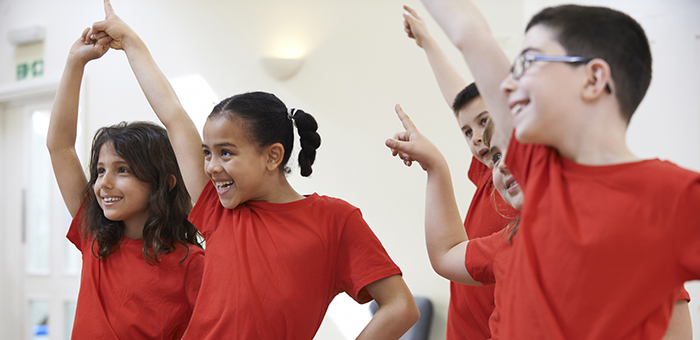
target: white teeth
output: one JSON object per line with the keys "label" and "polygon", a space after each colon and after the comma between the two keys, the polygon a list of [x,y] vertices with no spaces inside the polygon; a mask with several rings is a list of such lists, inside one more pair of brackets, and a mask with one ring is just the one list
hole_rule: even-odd
{"label": "white teeth", "polygon": [[216,184],[215,184],[217,188],[222,189],[229,186],[233,184],[233,181],[227,181],[225,182],[216,182]]}
{"label": "white teeth", "polygon": [[519,112],[522,107],[522,104],[515,104],[511,109],[511,114],[515,115]]}
{"label": "white teeth", "polygon": [[121,198],[119,197],[105,197],[102,199],[106,202],[113,202],[121,200]]}

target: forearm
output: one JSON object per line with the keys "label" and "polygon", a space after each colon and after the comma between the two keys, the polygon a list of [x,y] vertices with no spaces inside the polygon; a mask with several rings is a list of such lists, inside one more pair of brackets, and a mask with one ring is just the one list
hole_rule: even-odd
{"label": "forearm", "polygon": [[450,171],[444,158],[429,170],[426,187],[425,231],[426,243],[431,264],[436,273],[452,281],[473,285],[481,284],[473,280],[467,271],[464,263],[466,254],[467,236],[463,226],[454,194]]}
{"label": "forearm", "polygon": [[167,128],[187,123],[193,123],[182,107],[176,94],[166,77],[157,65],[145,44],[138,36],[134,34],[125,43],[124,50],[127,56],[129,63],[140,86],[150,105],[160,120]]}
{"label": "forearm", "polygon": [[447,104],[451,110],[455,98],[460,91],[466,87],[467,83],[459,74],[449,61],[443,51],[432,37],[425,37],[423,40],[423,47],[436,80],[443,96]]}
{"label": "forearm", "polygon": [[475,79],[481,95],[497,128],[510,137],[512,129],[512,119],[505,94],[500,90],[500,85],[509,73],[510,62],[493,37],[487,22],[476,6],[469,0],[422,0],[423,3],[453,43],[462,53]]}
{"label": "forearm", "polygon": [[52,108],[47,136],[47,146],[51,154],[64,151],[68,149],[74,149],[77,132],[77,125],[79,102],[79,95],[85,64],[84,62],[77,61],[69,56],[64,69],[54,101]]}
{"label": "forearm", "polygon": [[79,94],[84,70],[85,62],[76,60],[71,55],[67,62],[55,98],[51,113],[47,137],[47,146],[50,155],[53,171],[66,206],[73,217],[76,215],[81,203],[83,187],[88,183],[78,158],[75,148],[79,101]]}
{"label": "forearm", "polygon": [[410,291],[399,274],[390,277],[379,280],[367,286],[368,292],[373,296],[379,307],[372,319],[360,334],[357,339],[398,339],[410,329],[417,321],[420,316],[420,314]]}
{"label": "forearm", "polygon": [[192,199],[196,201],[207,180],[203,171],[204,161],[201,145],[202,141],[196,127],[181,105],[171,85],[156,63],[142,40],[135,34],[125,41],[124,49],[132,69],[143,92],[154,111],[166,128],[184,178],[185,184]]}

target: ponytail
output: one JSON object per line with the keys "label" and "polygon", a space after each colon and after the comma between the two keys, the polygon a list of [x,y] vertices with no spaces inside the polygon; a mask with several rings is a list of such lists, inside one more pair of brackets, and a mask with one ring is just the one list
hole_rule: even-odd
{"label": "ponytail", "polygon": [[294,120],[300,139],[301,149],[299,153],[298,160],[302,176],[307,177],[312,174],[312,164],[314,163],[316,155],[316,149],[320,146],[321,140],[320,136],[317,132],[318,126],[316,120],[310,114],[298,109],[291,109],[289,111],[294,113],[290,116]]}
{"label": "ponytail", "polygon": [[318,126],[313,116],[301,110],[292,108],[288,110],[283,102],[273,94],[262,92],[250,92],[232,96],[217,104],[207,119],[224,114],[230,119],[234,117],[243,119],[246,132],[249,138],[260,147],[265,147],[279,142],[284,148],[284,156],[280,165],[285,173],[291,172],[286,165],[292,152],[294,139],[294,125],[296,125],[300,138],[301,148],[298,159],[302,177],[308,177],[312,172],[312,166],[315,160],[316,152],[321,143],[321,138],[317,132]]}

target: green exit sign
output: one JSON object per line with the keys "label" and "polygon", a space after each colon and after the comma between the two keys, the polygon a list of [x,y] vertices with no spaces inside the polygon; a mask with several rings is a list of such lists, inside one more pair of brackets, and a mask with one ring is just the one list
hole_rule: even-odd
{"label": "green exit sign", "polygon": [[35,78],[43,76],[44,70],[44,63],[42,59],[37,60],[18,63],[16,66],[16,77],[17,81]]}

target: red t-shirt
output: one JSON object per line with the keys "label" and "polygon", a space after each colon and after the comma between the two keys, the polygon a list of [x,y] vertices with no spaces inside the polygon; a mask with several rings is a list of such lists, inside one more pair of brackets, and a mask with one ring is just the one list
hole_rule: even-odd
{"label": "red t-shirt", "polygon": [[[458,339],[486,339],[490,337],[488,320],[494,308],[494,286],[471,286],[450,282],[450,298],[447,325],[447,339],[451,340]],[[465,229],[470,239],[486,236],[504,228],[519,212],[508,205],[494,188],[492,180],[492,170],[478,160],[473,157],[468,173],[469,179],[477,186],[464,222]]]}
{"label": "red t-shirt", "polygon": [[[204,264],[204,250],[194,245],[189,245],[189,255],[187,248],[178,244],[172,253],[159,255],[160,263],[148,264],[142,254],[143,241],[124,237],[116,251],[103,260],[96,258],[93,253],[97,254],[97,244],[81,236],[80,220],[83,213],[82,207],[72,222],[67,237],[81,252],[83,260],[80,287],[71,339],[180,339],[186,329],[195,304],[201,281]],[[186,260],[180,262],[187,253]]]}
{"label": "red t-shirt", "polygon": [[512,253],[505,267],[508,272],[500,282],[495,300],[508,302],[498,305],[501,323],[492,336],[504,339],[659,339],[665,332],[678,288],[686,281],[700,278],[700,229],[698,225],[697,208],[700,204],[700,174],[680,168],[672,163],[656,160],[648,160],[608,166],[586,166],[574,163],[562,157],[553,148],[521,144],[513,136],[506,158],[508,167],[520,184],[525,196],[520,227],[513,239]]}
{"label": "red t-shirt", "polygon": [[329,304],[338,293],[345,292],[361,304],[372,300],[364,286],[381,279],[401,273],[362,217],[359,209],[342,200],[315,194],[294,202],[278,204],[250,200],[233,209],[227,209],[222,206],[213,185],[208,183],[190,215],[190,220],[200,229],[206,240],[207,255],[202,286],[190,325],[185,334],[184,339],[312,339],[319,328]]}
{"label": "red t-shirt", "polygon": [[[500,299],[502,296],[499,291],[499,281],[503,280],[505,275],[509,275],[505,266],[512,262],[507,258],[512,255],[512,240],[508,241],[510,234],[510,229],[500,231],[485,237],[470,240],[467,246],[465,262],[466,267],[472,278],[486,285],[491,285],[495,284],[496,290],[496,307],[489,320],[489,325],[492,330],[498,330],[500,319],[498,310],[500,306],[507,302]],[[683,300],[690,301],[690,296],[682,285],[677,291],[675,300]]]}

